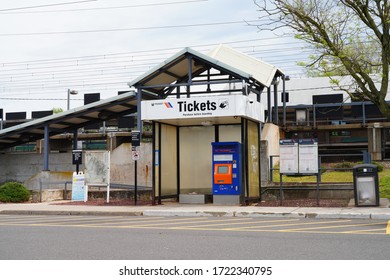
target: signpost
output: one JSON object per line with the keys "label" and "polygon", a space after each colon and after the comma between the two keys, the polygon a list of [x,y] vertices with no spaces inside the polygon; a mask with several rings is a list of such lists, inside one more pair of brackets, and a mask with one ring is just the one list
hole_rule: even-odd
{"label": "signpost", "polygon": [[134,168],[135,172],[134,179],[134,202],[136,206],[137,204],[137,161],[140,159],[139,150],[140,145],[141,141],[141,133],[139,130],[135,130],[131,132],[132,146],[132,160],[134,160]]}

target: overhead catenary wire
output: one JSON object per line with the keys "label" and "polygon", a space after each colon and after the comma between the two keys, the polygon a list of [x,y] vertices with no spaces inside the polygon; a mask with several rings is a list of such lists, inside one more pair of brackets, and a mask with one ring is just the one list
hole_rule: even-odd
{"label": "overhead catenary wire", "polygon": [[[128,88],[127,83],[158,64],[163,60],[172,55],[183,47],[164,48],[126,52],[60,58],[32,60],[26,61],[12,61],[0,63],[0,97],[11,98],[17,96],[21,96],[19,100],[28,100],[37,96],[49,95],[55,99],[56,94],[63,94],[65,87],[77,87],[82,91],[109,89]],[[302,55],[302,61],[305,55],[300,42],[272,42],[278,38],[266,38],[231,41],[223,42],[243,52],[256,57],[271,57],[265,62],[270,62],[273,56],[285,64],[291,62],[291,66],[285,66],[284,69],[294,69],[297,55]],[[220,43],[191,45],[204,53]],[[297,52],[289,59],[283,58],[281,52],[293,52]],[[70,67],[68,63],[74,63],[77,68]],[[23,82],[17,79],[23,78]]]}
{"label": "overhead catenary wire", "polygon": [[246,24],[250,22],[259,22],[259,20],[241,20],[239,21],[230,21],[218,22],[200,23],[188,24],[176,25],[154,26],[143,26],[123,28],[99,29],[84,30],[62,31],[38,32],[32,32],[10,33],[0,33],[0,37],[19,36],[30,36],[51,35],[57,35],[74,34],[97,33],[115,32],[128,31],[137,31],[154,30],[167,29],[188,28],[192,28],[210,26],[228,25],[241,24]]}
{"label": "overhead catenary wire", "polygon": [[83,3],[90,2],[96,2],[99,0],[83,0],[81,1],[66,2],[58,3],[54,3],[41,5],[27,6],[11,8],[0,9],[0,12],[10,11],[21,10],[32,9],[49,7],[58,6],[71,5]]}
{"label": "overhead catenary wire", "polygon": [[[171,5],[184,4],[196,3],[201,2],[206,2],[209,0],[188,0],[186,1],[164,2],[154,3],[130,5],[114,6],[99,7],[81,8],[66,9],[58,10],[47,10],[31,11],[27,11],[9,12],[11,11],[23,9],[23,8],[10,9],[4,10],[0,10],[0,14],[36,14],[53,13],[76,12],[94,11],[101,10],[108,10],[121,9],[134,8],[151,7]],[[80,2],[85,2],[98,1],[96,0],[92,0],[88,1],[80,1]]]}

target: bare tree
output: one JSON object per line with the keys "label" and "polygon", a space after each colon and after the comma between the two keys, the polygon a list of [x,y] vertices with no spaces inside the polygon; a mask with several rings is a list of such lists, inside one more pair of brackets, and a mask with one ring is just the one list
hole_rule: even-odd
{"label": "bare tree", "polygon": [[[311,75],[330,77],[333,83],[349,94],[354,101],[369,100],[375,104],[386,118],[390,121],[390,108],[385,99],[388,91],[389,83],[390,37],[390,3],[386,0],[253,0],[259,9],[261,17],[268,19],[268,23],[257,27],[263,30],[276,30],[287,27],[293,31],[296,38],[303,40],[314,50],[310,62],[307,66]],[[348,86],[343,86],[337,77],[350,76],[352,83]]]}

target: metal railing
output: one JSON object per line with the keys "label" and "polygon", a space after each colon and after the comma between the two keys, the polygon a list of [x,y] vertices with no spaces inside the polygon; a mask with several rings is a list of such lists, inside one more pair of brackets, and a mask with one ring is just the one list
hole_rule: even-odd
{"label": "metal railing", "polygon": [[[67,201],[67,196],[68,186],[69,184],[71,189],[72,185],[72,181],[48,181],[40,180],[39,183],[39,201],[42,202],[42,193],[45,188],[44,187],[44,186],[57,185],[63,185],[63,199]],[[110,185],[110,189],[120,189],[131,190],[135,190],[135,185],[127,184],[111,183]],[[137,190],[140,191],[147,190],[151,190],[152,188],[153,187],[145,186],[137,186]],[[103,186],[99,186],[98,189],[102,188]],[[103,188],[105,188],[108,186],[104,186]],[[62,189],[62,186],[61,188],[58,189]]]}
{"label": "metal railing", "polygon": [[[309,182],[317,185],[314,187],[303,186],[283,188],[282,178],[283,174],[280,174],[280,179],[279,186],[271,186],[263,187],[261,192],[261,196],[268,191],[275,190],[279,191],[279,195],[280,205],[282,205],[283,195],[283,191],[303,191],[301,190],[310,191],[316,191],[317,206],[319,205],[320,195],[319,196],[320,191],[354,191],[353,185],[352,187],[346,186],[340,186],[321,188],[320,184],[321,180],[321,174],[326,171],[330,170],[337,171],[348,171],[353,172],[353,168],[323,167],[321,166],[322,158],[327,157],[355,157],[362,157],[364,163],[371,163],[371,159],[367,151],[363,151],[363,153],[359,154],[339,154],[335,155],[333,154],[323,155],[319,155],[318,159],[318,163],[319,169],[317,174],[312,174],[308,176],[316,176],[316,182]],[[270,182],[274,182],[273,171],[281,169],[279,168],[274,168],[273,165],[274,157],[280,157],[278,156],[270,156],[270,167],[269,171],[270,177]],[[340,184],[347,183],[353,184],[353,182],[330,182],[334,185],[336,183]],[[306,176],[305,174],[301,176]],[[308,184],[307,182],[304,184]]]}

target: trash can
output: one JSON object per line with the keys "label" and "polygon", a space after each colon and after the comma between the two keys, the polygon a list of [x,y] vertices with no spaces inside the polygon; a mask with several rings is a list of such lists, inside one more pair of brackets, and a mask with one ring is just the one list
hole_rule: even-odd
{"label": "trash can", "polygon": [[370,164],[362,164],[353,167],[354,194],[355,200],[355,206],[359,207],[362,206],[379,206],[379,194],[378,173],[378,169],[376,165]]}

